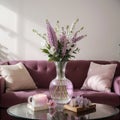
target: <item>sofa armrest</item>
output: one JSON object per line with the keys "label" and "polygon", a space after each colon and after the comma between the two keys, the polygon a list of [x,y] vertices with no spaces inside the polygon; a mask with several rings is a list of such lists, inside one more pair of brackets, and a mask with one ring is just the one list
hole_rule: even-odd
{"label": "sofa armrest", "polygon": [[4,93],[5,89],[5,81],[0,75],[0,98],[3,93]]}
{"label": "sofa armrest", "polygon": [[116,94],[120,95],[120,76],[116,78],[115,77],[114,84],[114,90]]}

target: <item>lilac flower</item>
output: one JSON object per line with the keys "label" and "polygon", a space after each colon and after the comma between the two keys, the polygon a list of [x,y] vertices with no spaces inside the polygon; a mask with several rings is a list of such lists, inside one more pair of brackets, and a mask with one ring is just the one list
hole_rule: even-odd
{"label": "lilac flower", "polygon": [[86,35],[82,35],[80,36],[76,38],[75,38],[73,42],[76,42],[84,38],[85,36],[86,38]]}
{"label": "lilac flower", "polygon": [[76,38],[79,31],[77,31],[74,35],[72,39],[72,42],[74,42]]}
{"label": "lilac flower", "polygon": [[65,39],[66,39],[66,37],[63,33],[60,37],[60,43],[63,44]]}
{"label": "lilac flower", "polygon": [[65,35],[63,34],[60,38],[60,42],[62,46],[62,56],[64,57],[67,49],[67,45],[68,41]]}
{"label": "lilac flower", "polygon": [[77,34],[81,31],[77,31],[74,35],[72,39],[73,44],[74,43],[84,38],[85,36],[86,38],[86,35],[82,35],[78,37],[77,38]]}
{"label": "lilac flower", "polygon": [[58,45],[57,38],[56,34],[54,30],[50,24],[48,20],[46,22],[47,26],[47,30],[48,38],[51,48],[53,45],[56,49],[57,51]]}

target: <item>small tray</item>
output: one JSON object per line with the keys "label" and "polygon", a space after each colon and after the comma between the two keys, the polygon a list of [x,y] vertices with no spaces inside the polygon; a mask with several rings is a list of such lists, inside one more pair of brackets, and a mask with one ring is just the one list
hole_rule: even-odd
{"label": "small tray", "polygon": [[64,105],[64,109],[65,109],[78,113],[83,112],[81,113],[86,112],[88,112],[92,110],[95,110],[96,106],[96,104],[92,103],[92,104],[88,106],[90,107],[73,107],[67,104],[68,105]]}

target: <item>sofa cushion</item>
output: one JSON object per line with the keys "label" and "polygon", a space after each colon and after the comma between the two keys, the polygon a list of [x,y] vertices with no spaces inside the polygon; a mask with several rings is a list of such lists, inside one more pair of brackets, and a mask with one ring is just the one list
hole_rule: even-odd
{"label": "sofa cushion", "polygon": [[6,108],[11,106],[17,104],[25,102],[27,102],[28,97],[32,95],[42,93],[47,95],[49,99],[50,97],[48,89],[35,89],[33,90],[23,90],[19,91],[7,92],[3,94],[2,93],[1,106],[0,107]]}
{"label": "sofa cushion", "polygon": [[[35,94],[42,93],[47,95],[49,99],[50,97],[50,95],[48,89],[36,89],[34,90],[30,90],[18,91],[10,92],[2,94],[1,107],[2,107],[6,108],[19,103],[27,102],[28,97]],[[90,90],[83,90],[75,89],[73,95],[76,96],[83,95],[83,97],[85,97],[89,98],[92,102],[106,104],[114,106],[119,106],[120,102],[120,96],[112,92],[110,93],[101,92]]]}
{"label": "sofa cushion", "polygon": [[78,89],[74,91],[74,95],[75,97],[79,95],[83,95],[82,96],[87,98],[91,100],[92,102],[97,103],[105,104],[113,106],[119,106],[120,104],[120,96],[113,92],[108,92],[110,93],[104,92],[100,92],[92,90],[80,90]]}
{"label": "sofa cushion", "polygon": [[6,83],[6,91],[22,90],[29,89],[33,89],[37,88],[32,78],[28,72],[27,70],[22,63],[18,63],[14,65],[1,65],[0,68],[1,73],[0,73],[3,78],[5,79]]}
{"label": "sofa cushion", "polygon": [[117,64],[111,64],[103,65],[97,64],[93,62],[91,62],[87,76],[87,77],[82,87],[82,89],[90,89],[99,91],[110,92],[111,90],[112,81],[113,79]]}

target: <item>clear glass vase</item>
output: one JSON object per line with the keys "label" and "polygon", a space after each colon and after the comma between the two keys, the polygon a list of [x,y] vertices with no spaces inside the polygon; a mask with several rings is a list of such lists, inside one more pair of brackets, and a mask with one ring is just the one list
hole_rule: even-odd
{"label": "clear glass vase", "polygon": [[65,77],[65,70],[67,62],[55,62],[56,68],[56,78],[52,80],[49,86],[50,96],[51,94],[51,99],[52,99],[58,104],[63,104],[61,105],[66,104],[71,100],[73,93],[73,85],[71,81]]}

